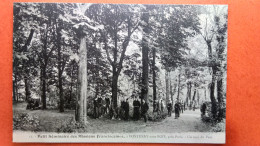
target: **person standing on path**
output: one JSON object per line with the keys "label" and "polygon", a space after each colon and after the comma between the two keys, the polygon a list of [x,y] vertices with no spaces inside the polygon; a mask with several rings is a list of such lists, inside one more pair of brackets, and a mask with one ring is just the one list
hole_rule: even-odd
{"label": "person standing on path", "polygon": [[145,122],[147,122],[148,117],[147,112],[149,109],[149,105],[148,107],[147,101],[146,103],[144,99],[143,101],[142,108],[141,107],[142,110],[141,115],[144,119]]}
{"label": "person standing on path", "polygon": [[164,109],[164,107],[162,99],[161,100],[161,104],[160,102],[161,108],[161,113],[163,113]]}
{"label": "person standing on path", "polygon": [[127,97],[125,104],[125,120],[128,120],[129,118],[129,104],[128,99]]}
{"label": "person standing on path", "polygon": [[133,102],[134,109],[133,116],[134,121],[135,120],[139,120],[140,114],[140,110],[139,112],[140,108],[140,103],[136,97],[135,96],[135,100]]}
{"label": "person standing on path", "polygon": [[176,102],[174,107],[175,109],[175,118],[177,119],[178,118],[180,114],[180,109],[179,104],[180,103]]}
{"label": "person standing on path", "polygon": [[93,102],[94,108],[94,115],[93,113],[94,118],[97,118],[98,116],[97,112],[98,108],[97,110],[98,107],[97,104],[98,106],[97,99],[96,97]]}
{"label": "person standing on path", "polygon": [[170,100],[167,106],[168,114],[169,117],[171,117],[172,109],[172,104],[171,100]]}
{"label": "person standing on path", "polygon": [[105,114],[107,114],[109,112],[110,100],[107,96],[105,99],[106,106],[105,109]]}

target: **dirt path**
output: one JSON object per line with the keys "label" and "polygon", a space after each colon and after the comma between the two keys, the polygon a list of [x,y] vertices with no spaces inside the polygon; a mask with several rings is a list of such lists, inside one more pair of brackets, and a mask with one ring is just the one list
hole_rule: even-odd
{"label": "dirt path", "polygon": [[[175,120],[174,112],[171,117],[168,117],[160,122],[154,122],[148,121],[146,124],[143,120],[135,121],[111,120],[105,118],[95,119],[88,118],[88,125],[87,132],[96,133],[124,133],[128,132],[129,133],[138,132],[161,133],[184,132],[206,132],[210,130],[210,126],[202,122],[200,118],[200,110],[192,111],[188,110],[181,114],[179,118]],[[62,124],[70,119],[74,118],[74,111],[67,111],[63,113],[60,113],[56,110],[25,110],[26,104],[18,104],[13,106],[13,110],[14,114],[19,113],[27,113],[31,115],[37,115],[39,118],[41,131],[56,132],[57,128],[61,127]]]}
{"label": "dirt path", "polygon": [[155,123],[151,124],[149,123],[142,129],[140,129],[140,131],[145,132],[150,132],[148,133],[155,132],[169,133],[176,132],[205,132],[210,130],[210,126],[202,122],[200,118],[200,112],[199,110],[193,111],[186,110],[183,114],[182,113],[178,119],[175,119],[175,117],[173,113],[171,117],[167,117],[166,119],[159,123]]}

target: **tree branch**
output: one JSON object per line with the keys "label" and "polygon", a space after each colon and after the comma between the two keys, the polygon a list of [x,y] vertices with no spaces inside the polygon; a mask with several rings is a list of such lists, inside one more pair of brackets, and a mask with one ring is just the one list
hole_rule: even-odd
{"label": "tree branch", "polygon": [[110,58],[107,46],[107,41],[103,35],[104,39],[104,41],[105,45],[104,48],[106,52],[107,58],[110,64],[113,66],[114,64],[111,58]]}

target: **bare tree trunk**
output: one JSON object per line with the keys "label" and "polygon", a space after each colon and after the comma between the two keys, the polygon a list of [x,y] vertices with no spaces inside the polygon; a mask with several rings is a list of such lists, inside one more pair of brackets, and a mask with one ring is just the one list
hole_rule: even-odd
{"label": "bare tree trunk", "polygon": [[181,74],[179,72],[178,79],[178,90],[177,97],[177,101],[179,101],[180,91],[180,78]]}
{"label": "bare tree trunk", "polygon": [[16,100],[17,96],[17,87],[18,89],[17,84],[17,76],[15,71],[14,75],[13,86],[13,101],[18,101]]}
{"label": "bare tree trunk", "polygon": [[60,102],[59,106],[59,110],[60,112],[64,112],[64,98],[63,87],[62,72],[63,74],[62,65],[62,61],[61,46],[61,37],[60,30],[61,32],[60,27],[59,29],[56,22],[57,40],[56,39],[57,43],[58,57],[58,82],[59,96]]}
{"label": "bare tree trunk", "polygon": [[169,73],[166,68],[165,72],[165,76],[166,90],[166,105],[168,105],[169,101]]}
{"label": "bare tree trunk", "polygon": [[188,90],[189,88],[189,95],[188,95],[190,102],[191,100],[191,95],[192,83],[190,82],[188,83],[189,87]]}
{"label": "bare tree trunk", "polygon": [[170,92],[171,102],[173,106],[173,88],[171,78],[170,81]]}
{"label": "bare tree trunk", "polygon": [[153,48],[153,57],[152,64],[153,78],[153,108],[155,112],[156,106],[155,102],[157,98],[156,95],[156,77],[155,66],[156,52],[155,48]]}
{"label": "bare tree trunk", "polygon": [[[24,66],[25,64],[24,69],[24,75],[25,91],[25,97],[26,101],[29,99],[31,94],[30,89],[29,73],[30,71],[28,68],[29,65],[28,64],[30,63],[30,59],[28,60],[23,62]],[[30,44],[34,33],[34,29],[32,29],[31,28],[30,33],[28,37],[24,46],[23,45],[23,50],[24,52],[28,52],[28,47]]]}
{"label": "bare tree trunk", "polygon": [[211,66],[212,70],[212,81],[210,87],[210,98],[212,106],[211,111],[213,115],[213,118],[216,118],[217,109],[217,105],[216,100],[214,95],[215,89],[216,72],[217,70],[215,64],[213,64],[212,59],[212,51],[211,40],[208,40],[207,43],[208,48],[209,62],[210,60],[209,65]]}
{"label": "bare tree trunk", "polygon": [[197,101],[199,105],[200,99],[199,89],[197,92]]}
{"label": "bare tree trunk", "polygon": [[217,83],[217,90],[218,102],[221,103],[223,102],[223,85],[222,78],[218,80]]}
{"label": "bare tree trunk", "polygon": [[206,89],[207,90],[206,86],[204,90],[205,100],[207,100],[207,96],[206,91],[207,93]]}
{"label": "bare tree trunk", "polygon": [[192,101],[195,101],[196,91],[196,89],[194,89],[194,92],[193,96]]}
{"label": "bare tree trunk", "polygon": [[216,70],[213,66],[212,81],[210,87],[210,96],[212,107],[211,111],[212,109],[213,118],[216,118],[217,110],[217,105],[214,93],[215,93],[215,82],[216,74]]}
{"label": "bare tree trunk", "polygon": [[87,88],[88,84],[87,77],[87,52],[86,41],[86,37],[81,37],[80,41],[79,58],[79,69],[78,86],[78,96],[77,94],[78,102],[77,100],[78,109],[77,107],[78,112],[76,112],[76,119],[77,121],[82,123],[85,124],[87,123]]}
{"label": "bare tree trunk", "polygon": [[118,92],[118,76],[116,70],[115,66],[114,68],[113,66],[113,70],[112,83],[112,103],[114,110],[117,108],[117,98],[118,94],[117,96]]}
{"label": "bare tree trunk", "polygon": [[149,13],[143,13],[142,19],[145,23],[144,27],[143,25],[143,30],[142,47],[142,79],[142,83],[141,98],[145,100],[147,103],[148,99],[148,84],[149,76],[148,78],[149,68],[149,52],[148,41],[149,31],[150,33],[148,26],[149,28]]}
{"label": "bare tree trunk", "polygon": [[24,77],[25,91],[25,100],[28,101],[28,99],[29,99],[31,94],[30,90],[30,86],[28,77],[25,75]]}
{"label": "bare tree trunk", "polygon": [[42,105],[43,103],[42,108],[44,111],[46,108],[46,75],[47,77],[46,72],[46,65],[43,65],[42,72],[42,94],[41,99],[42,97]]}

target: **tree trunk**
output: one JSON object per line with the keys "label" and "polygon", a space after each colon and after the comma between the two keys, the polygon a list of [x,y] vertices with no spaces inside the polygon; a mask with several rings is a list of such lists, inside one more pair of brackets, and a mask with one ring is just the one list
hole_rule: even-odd
{"label": "tree trunk", "polygon": [[210,85],[210,98],[212,106],[211,109],[212,114],[214,119],[216,118],[217,111],[217,107],[216,100],[214,95],[215,91],[215,87],[216,71],[217,71],[216,68],[215,64],[213,64],[212,59],[212,51],[211,40],[208,40],[207,42],[208,50],[209,60],[209,64],[212,69],[212,81]]}
{"label": "tree trunk", "polygon": [[179,101],[180,91],[180,78],[181,74],[179,74],[178,77],[178,90],[177,97],[177,101]]}
{"label": "tree trunk", "polygon": [[[156,99],[157,99],[156,94],[156,77],[155,66],[156,52],[155,48],[153,48],[153,57],[152,64],[153,78],[153,103],[155,103]],[[155,111],[156,107],[155,108],[156,104],[154,104],[153,104],[153,108]]]}
{"label": "tree trunk", "polygon": [[194,92],[192,100],[194,103],[196,94],[196,89],[194,89]]}
{"label": "tree trunk", "polygon": [[42,105],[43,103],[42,108],[44,111],[46,108],[46,75],[47,77],[46,72],[46,65],[43,65],[42,72],[42,94],[41,99],[42,97]]}
{"label": "tree trunk", "polygon": [[187,89],[186,102],[187,106],[189,103],[189,90],[190,92],[189,87],[189,82],[187,82]]}
{"label": "tree trunk", "polygon": [[112,102],[114,110],[117,108],[117,100],[118,86],[118,76],[116,72],[116,70],[114,67],[113,69],[112,84]]}
{"label": "tree trunk", "polygon": [[169,101],[169,73],[167,69],[165,71],[165,76],[166,90],[166,105],[168,105]]}
{"label": "tree trunk", "polygon": [[172,81],[170,79],[170,92],[171,102],[173,106],[173,92]]}
{"label": "tree trunk", "polygon": [[149,55],[148,39],[149,33],[149,13],[143,13],[142,19],[145,23],[144,27],[143,25],[143,30],[142,47],[142,83],[141,98],[147,102],[148,100],[148,92],[149,86],[148,88],[149,82],[148,84],[149,76],[148,78],[149,72]]}
{"label": "tree trunk", "polygon": [[58,57],[58,81],[59,97],[60,101],[59,110],[60,112],[64,112],[64,100],[63,87],[62,72],[63,74],[62,67],[62,61],[61,46],[61,37],[60,30],[61,32],[60,28],[57,27],[57,23],[56,22],[57,36],[57,41],[56,39],[57,43]]}
{"label": "tree trunk", "polygon": [[223,107],[223,85],[222,78],[218,80],[217,83],[217,89],[218,103],[219,107],[218,110],[219,108],[218,117],[219,122],[220,121],[224,118]]}
{"label": "tree trunk", "polygon": [[211,111],[212,109],[213,118],[216,118],[217,110],[217,105],[216,100],[214,95],[215,91],[215,82],[216,74],[216,70],[213,66],[212,81],[210,87],[210,96],[212,107]]}
{"label": "tree trunk", "polygon": [[17,89],[16,90],[17,86],[17,80],[16,71],[14,74],[13,87],[13,101],[18,101],[16,100],[17,96],[17,91],[16,93]]}
{"label": "tree trunk", "polygon": [[197,101],[199,105],[200,99],[199,89],[197,92]]}
{"label": "tree trunk", "polygon": [[189,91],[189,95],[188,95],[190,102],[191,100],[191,94],[192,84],[193,83],[189,82],[189,89],[188,87]]}
{"label": "tree trunk", "polygon": [[71,78],[70,89],[70,93],[68,103],[70,104],[72,100],[73,86],[73,80]]}
{"label": "tree trunk", "polygon": [[25,100],[28,101],[28,99],[29,99],[31,94],[30,91],[30,87],[29,80],[26,74],[24,77],[25,91]]}
{"label": "tree trunk", "polygon": [[60,70],[58,74],[60,75],[58,75],[59,81],[58,85],[59,91],[60,103],[60,107],[59,108],[60,112],[64,112],[64,98],[62,80],[62,74]]}
{"label": "tree trunk", "polygon": [[205,87],[204,89],[205,101],[207,100],[207,92],[206,94],[207,90],[206,92],[207,88]]}
{"label": "tree trunk", "polygon": [[78,112],[77,110],[75,117],[76,115],[76,120],[81,123],[86,124],[87,122],[87,88],[88,84],[87,77],[87,52],[86,41],[86,37],[81,37],[80,41],[79,58],[79,69],[78,86],[78,92],[77,99],[78,99],[77,103],[78,109],[77,107]]}
{"label": "tree trunk", "polygon": [[[30,89],[29,73],[30,71],[28,68],[28,66],[30,62],[30,60],[25,60],[27,61],[23,61],[24,67],[24,75],[25,91],[25,97],[26,101],[29,99],[31,94]],[[34,32],[34,29],[32,29],[31,28],[30,33],[23,47],[23,51],[26,52],[28,52],[28,45],[30,45]]]}
{"label": "tree trunk", "polygon": [[[42,109],[45,110],[46,108],[46,85],[47,75],[46,73],[48,61],[47,49],[47,45],[48,41],[47,42],[48,35],[48,31],[46,31],[45,34],[43,42],[43,48],[42,52],[43,56],[43,59],[41,63],[41,73],[42,89],[42,97],[41,95],[42,103]],[[47,23],[46,29],[48,28],[48,24]]]}
{"label": "tree trunk", "polygon": [[222,78],[218,80],[217,83],[217,94],[218,102],[221,103],[223,102],[223,85]]}

